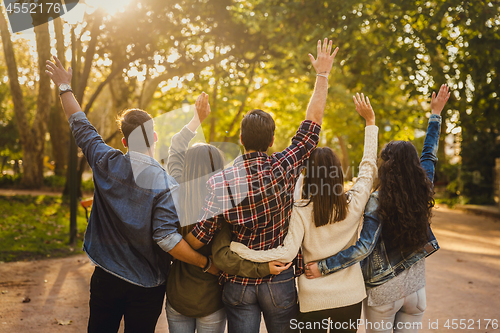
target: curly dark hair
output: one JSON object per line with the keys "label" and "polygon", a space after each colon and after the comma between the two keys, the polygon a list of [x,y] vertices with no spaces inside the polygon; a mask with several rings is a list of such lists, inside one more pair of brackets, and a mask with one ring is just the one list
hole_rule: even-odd
{"label": "curly dark hair", "polygon": [[378,173],[379,179],[379,206],[377,212],[379,217],[383,224],[382,233],[385,243],[391,248],[398,248],[404,251],[414,250],[426,240],[428,235],[428,228],[432,214],[431,210],[434,205],[433,193],[434,195],[433,184],[422,167],[416,150],[412,143],[405,141],[391,141],[381,152],[381,162]]}

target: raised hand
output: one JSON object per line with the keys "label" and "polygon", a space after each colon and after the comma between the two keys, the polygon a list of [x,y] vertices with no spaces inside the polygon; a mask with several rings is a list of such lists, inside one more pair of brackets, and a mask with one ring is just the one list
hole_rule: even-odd
{"label": "raised hand", "polygon": [[66,84],[70,85],[72,76],[72,69],[73,68],[69,67],[68,71],[66,71],[57,57],[53,55],[54,61],[46,60],[46,66],[47,70],[45,71],[49,76],[58,88],[61,84]]}
{"label": "raised hand", "polygon": [[366,123],[367,126],[371,125],[375,125],[375,115],[371,105],[368,97],[365,97],[363,93],[359,94],[358,92],[355,97],[354,95],[353,98],[356,107],[356,111],[365,119]]}
{"label": "raised hand", "polygon": [[273,261],[269,262],[270,273],[273,275],[277,275],[286,270],[292,265],[292,262],[285,264],[278,261]]}
{"label": "raised hand", "polygon": [[435,92],[432,93],[431,102],[431,106],[432,114],[435,114],[440,115],[444,107],[450,96],[449,87],[445,84],[441,85],[441,86],[437,95],[437,97]]}
{"label": "raised hand", "polygon": [[202,122],[207,118],[211,111],[209,103],[209,95],[204,92],[202,92],[195,102],[196,115],[197,115],[200,122]]}
{"label": "raised hand", "polygon": [[311,279],[317,278],[322,276],[320,272],[316,262],[311,262],[305,265],[305,272],[306,278]]}
{"label": "raised hand", "polygon": [[195,103],[195,113],[192,119],[187,126],[194,133],[198,127],[209,115],[211,111],[209,103],[209,95],[203,92],[198,97]]}
{"label": "raised hand", "polygon": [[309,54],[310,59],[312,64],[315,69],[317,74],[320,74],[328,76],[332,68],[333,62],[336,55],[339,49],[340,48],[336,47],[332,54],[332,45],[333,41],[330,40],[329,43],[327,38],[325,38],[323,44],[322,44],[321,40],[318,40],[317,49],[317,58],[315,59],[313,55]]}

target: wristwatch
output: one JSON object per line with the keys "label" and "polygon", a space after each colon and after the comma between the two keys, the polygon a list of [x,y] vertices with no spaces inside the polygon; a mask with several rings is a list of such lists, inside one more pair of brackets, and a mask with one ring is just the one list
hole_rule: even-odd
{"label": "wristwatch", "polygon": [[67,92],[72,92],[71,86],[69,84],[65,83],[61,84],[59,86],[60,95],[61,95]]}

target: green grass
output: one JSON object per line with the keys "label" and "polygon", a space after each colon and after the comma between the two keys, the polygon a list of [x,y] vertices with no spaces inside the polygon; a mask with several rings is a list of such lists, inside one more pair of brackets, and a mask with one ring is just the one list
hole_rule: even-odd
{"label": "green grass", "polygon": [[0,260],[5,262],[67,256],[76,253],[82,253],[82,241],[85,229],[87,225],[83,208],[79,206],[77,219],[78,231],[78,242],[76,246],[72,247],[68,245],[69,239],[69,207],[60,196],[0,196]]}

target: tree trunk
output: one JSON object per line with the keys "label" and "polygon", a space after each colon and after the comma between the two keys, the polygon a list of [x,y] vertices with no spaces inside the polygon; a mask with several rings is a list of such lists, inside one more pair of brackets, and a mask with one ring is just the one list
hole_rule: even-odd
{"label": "tree trunk", "polygon": [[16,121],[23,151],[23,176],[22,185],[28,188],[39,188],[43,183],[43,157],[45,136],[50,107],[51,95],[50,79],[45,73],[45,61],[50,58],[50,37],[48,27],[48,23],[36,26],[34,30],[36,39],[38,56],[38,64],[40,76],[38,89],[37,108],[32,127],[27,118],[28,111],[25,106],[22,91],[18,79],[18,69],[11,39],[6,20],[4,15],[3,8],[0,8],[0,30],[7,68]]}
{"label": "tree trunk", "polygon": [[[34,158],[33,162],[37,164],[28,170],[25,169],[25,176],[26,180],[25,185],[32,184],[36,187],[43,185],[43,159],[45,143],[45,134],[47,131],[47,124],[50,113],[52,90],[49,76],[45,74],[46,64],[46,60],[50,58],[50,48],[51,50],[48,22],[34,27],[38,56],[38,65],[40,78],[38,84],[37,109],[31,131],[33,139]],[[32,183],[30,179],[35,179],[36,176],[36,181]]]}
{"label": "tree trunk", "polygon": [[[69,145],[69,130],[67,121],[59,99],[59,92],[57,87],[54,92],[54,102],[49,117],[48,128],[50,135],[52,147],[52,152],[55,163],[55,174],[59,176],[64,176],[67,165]],[[58,18],[53,21],[57,43],[56,42],[57,55],[64,68],[66,68],[65,49],[64,42],[63,27],[61,18]]]}
{"label": "tree trunk", "polygon": [[3,6],[0,6],[0,30],[6,65],[8,73],[9,82],[14,109],[14,113],[21,143],[23,149],[27,148],[31,142],[30,143],[28,119],[26,118],[27,110],[24,103],[22,91],[18,79],[18,70],[10,34],[8,28],[3,9]]}
{"label": "tree trunk", "polygon": [[93,63],[94,56],[96,52],[97,42],[98,35],[100,34],[100,26],[102,22],[102,12],[99,8],[94,15],[94,22],[92,23],[91,34],[91,39],[89,43],[88,47],[85,53],[85,61],[84,65],[83,70],[79,79],[75,95],[78,102],[82,105],[85,91],[87,87],[88,81]]}
{"label": "tree trunk", "polygon": [[[48,129],[50,136],[52,147],[52,153],[55,163],[54,174],[60,176],[65,176],[65,171],[67,166],[69,141],[69,127],[60,103],[56,102],[52,107],[50,113],[48,125]],[[54,95],[54,97],[57,102],[59,95],[57,89]]]}

